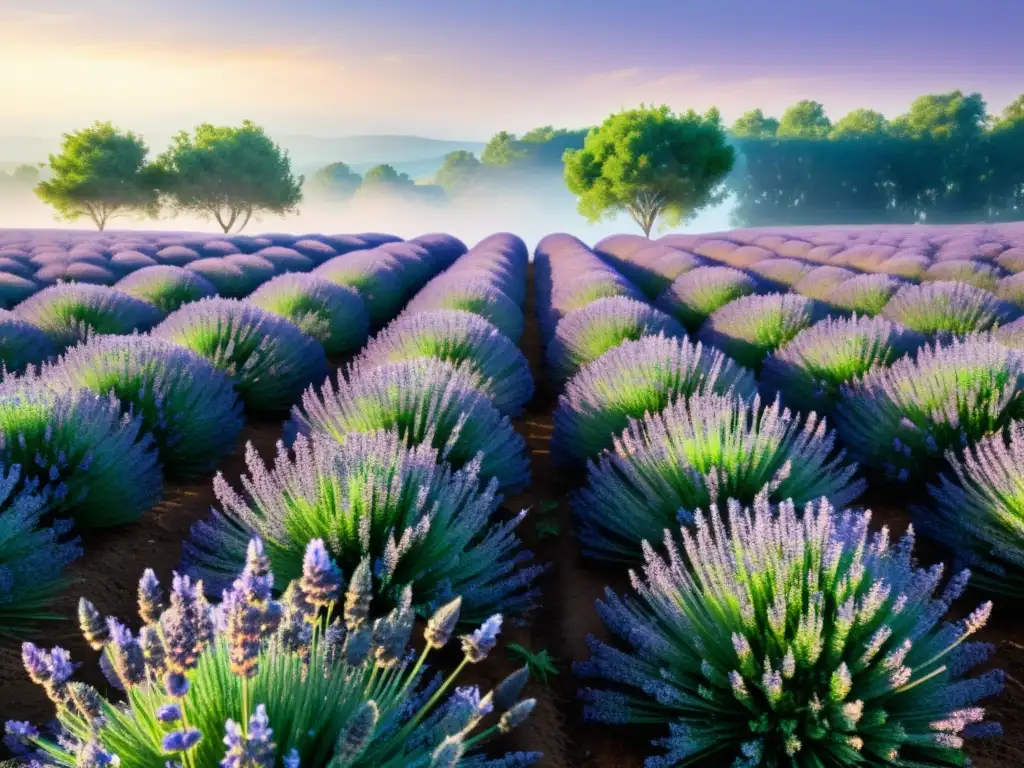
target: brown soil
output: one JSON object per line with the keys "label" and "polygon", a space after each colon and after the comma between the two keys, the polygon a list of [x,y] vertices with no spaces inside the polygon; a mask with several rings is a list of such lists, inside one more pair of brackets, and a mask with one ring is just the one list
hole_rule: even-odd
{"label": "brown soil", "polygon": [[[542,767],[641,768],[651,740],[662,732],[582,724],[574,694],[578,684],[571,673],[571,663],[587,658],[586,635],[606,636],[593,604],[607,586],[621,593],[628,585],[624,571],[583,561],[576,545],[568,496],[581,479],[552,465],[549,451],[553,410],[558,396],[544,376],[542,349],[531,303],[522,346],[531,363],[539,391],[525,413],[516,423],[531,450],[533,482],[528,492],[504,500],[508,510],[533,508],[522,537],[540,561],[552,564],[544,579],[542,605],[523,627],[507,626],[502,637],[536,651],[547,650],[559,663],[560,674],[551,678],[547,686],[532,680],[525,693],[539,700],[529,724],[510,735],[503,746],[510,749],[543,751]],[[134,616],[136,583],[144,567],[153,567],[165,584],[179,561],[182,544],[192,523],[204,517],[214,502],[210,477],[189,486],[167,486],[164,502],[136,523],[87,539],[85,556],[70,569],[78,582],[58,607],[70,620],[46,627],[39,641],[47,645],[64,644],[83,665],[78,676],[102,688],[96,656],[81,640],[73,618],[78,595],[88,596],[104,613],[125,618]],[[997,601],[993,625],[986,629],[984,638],[999,645],[995,665],[1008,672],[1005,694],[988,706],[1005,727],[1005,737],[969,747],[977,768],[1024,765],[1024,619],[1010,603]],[[0,720],[12,718],[42,723],[52,716],[52,708],[39,689],[28,681],[21,668],[19,645],[0,639]],[[244,469],[242,447],[250,439],[266,457],[280,436],[281,422],[250,422],[242,434],[237,451],[222,467],[227,479],[234,480]],[[875,511],[875,523],[890,525],[895,536],[903,532],[909,519],[901,500],[874,494],[864,502]],[[498,652],[472,673],[473,682],[494,683],[516,667],[516,662]],[[558,506],[542,515],[558,522],[558,536],[538,536],[536,519],[551,502]],[[947,554],[921,539],[917,549],[922,562],[931,562]],[[975,604],[984,597],[972,595]]]}

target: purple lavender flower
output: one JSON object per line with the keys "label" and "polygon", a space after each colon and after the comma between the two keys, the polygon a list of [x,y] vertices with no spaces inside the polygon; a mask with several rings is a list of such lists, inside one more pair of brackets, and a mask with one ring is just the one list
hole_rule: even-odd
{"label": "purple lavender flower", "polygon": [[405,313],[412,314],[450,310],[470,312],[484,318],[509,339],[513,344],[518,343],[523,331],[524,321],[522,310],[513,300],[485,279],[447,280],[441,275],[422,289],[407,305]]}
{"label": "purple lavender flower", "polygon": [[76,762],[76,768],[106,768],[109,766],[120,766],[120,758],[116,755],[110,752],[96,739],[92,738],[84,744],[78,754]]}
{"label": "purple lavender flower", "polygon": [[379,327],[397,314],[405,295],[400,263],[385,251],[375,249],[346,254],[330,259],[313,270],[312,274],[334,284],[351,288],[357,291],[365,303],[372,325]]}
{"label": "purple lavender flower", "polygon": [[254,713],[249,719],[248,728],[244,734],[240,726],[232,720],[227,720],[223,742],[228,749],[220,764],[221,768],[273,768],[275,757],[276,744],[271,741],[274,732],[269,726],[269,721],[264,704],[258,704]]}
{"label": "purple lavender flower", "polygon": [[474,632],[461,638],[463,652],[471,663],[478,663],[484,660],[494,648],[497,642],[497,637],[502,627],[502,616],[498,614],[490,617]]}
{"label": "purple lavender flower", "polygon": [[448,643],[458,624],[462,601],[461,596],[439,608],[429,620],[424,635],[426,644],[433,649],[443,648]]}
{"label": "purple lavender flower", "polygon": [[343,443],[350,435],[397,428],[404,440],[411,446],[429,442],[456,468],[465,466],[483,453],[480,470],[485,478],[497,477],[503,492],[514,492],[528,481],[528,463],[523,439],[516,433],[508,417],[502,417],[490,400],[480,378],[441,360],[425,358],[378,366],[371,369],[351,368],[345,380],[336,387],[329,379],[318,394],[309,389],[303,397],[301,408],[294,408],[285,432],[293,435],[319,432]]}
{"label": "purple lavender flower", "polygon": [[875,274],[871,275],[861,275],[845,281],[828,292],[822,301],[835,310],[869,316],[878,315],[902,286],[906,285],[905,281],[889,275]]}
{"label": "purple lavender flower", "polygon": [[[725,515],[715,507],[697,515],[694,528],[681,530],[681,545],[666,532],[663,555],[647,547],[643,572],[633,575],[634,594],[622,598],[610,590],[597,607],[607,628],[617,637],[614,645],[590,638],[591,659],[575,666],[577,674],[595,680],[598,687],[583,689],[585,719],[622,724],[666,722],[669,734],[655,742],[664,752],[650,761],[654,766],[711,759],[750,766],[773,763],[836,764],[835,745],[849,745],[851,759],[878,754],[885,763],[903,760],[930,766],[964,759],[948,745],[968,734],[965,726],[983,722],[985,712],[963,712],[1001,687],[1001,674],[964,680],[972,664],[984,659],[967,640],[987,618],[988,604],[960,623],[939,624],[966,580],[958,576],[954,588],[933,596],[942,579],[942,569],[920,570],[914,564],[911,532],[899,545],[889,545],[888,531],[870,532],[870,513],[836,512],[825,500],[799,514],[790,500],[775,506],[761,496],[750,510],[731,500]],[[877,731],[879,711],[885,711],[886,729]]]}
{"label": "purple lavender flower", "polygon": [[21,373],[28,365],[36,365],[55,355],[57,351],[47,335],[38,328],[9,311],[0,309],[0,364],[10,373]]}
{"label": "purple lavender flower", "polygon": [[16,756],[26,756],[31,755],[35,748],[32,740],[40,737],[40,731],[29,722],[8,720],[5,725],[4,745]]}
{"label": "purple lavender flower", "polygon": [[202,593],[201,582],[193,583],[189,577],[175,573],[170,598],[170,606],[161,616],[161,627],[163,631],[168,669],[175,673],[185,675],[197,664],[199,655],[212,639],[213,626],[208,605]]}
{"label": "purple lavender flower", "polygon": [[927,268],[921,277],[922,283],[945,281],[952,281],[969,284],[981,289],[991,292],[995,291],[1000,279],[1005,273],[993,265],[967,259],[938,261]]}
{"label": "purple lavender flower", "polygon": [[290,407],[307,386],[326,378],[328,367],[322,346],[285,319],[247,303],[227,299],[209,298],[183,306],[153,330],[153,335],[192,350],[232,378],[245,405],[252,410],[274,412]]}
{"label": "purple lavender flower", "polygon": [[753,278],[740,270],[722,266],[709,266],[696,269],[677,278],[658,298],[657,306],[679,320],[688,330],[696,330],[710,315],[733,300],[756,293],[759,285]]}
{"label": "purple lavender flower", "polygon": [[626,428],[630,418],[640,418],[646,413],[658,413],[677,398],[700,392],[732,393],[744,398],[752,398],[757,390],[753,375],[717,351],[683,340],[654,336],[625,342],[584,367],[569,381],[555,413],[552,451],[559,460],[567,463],[580,462],[595,456],[611,445],[616,435]]}
{"label": "purple lavender flower", "polygon": [[824,265],[813,269],[792,286],[793,291],[809,298],[823,300],[833,289],[851,279],[856,278],[858,273],[838,266]]}
{"label": "purple lavender flower", "polygon": [[178,266],[167,265],[146,266],[133,272],[116,283],[115,288],[123,293],[151,304],[165,315],[175,311],[185,304],[216,295],[217,291],[213,284],[196,271],[190,271]]}
{"label": "purple lavender flower", "polygon": [[369,370],[376,366],[423,358],[435,358],[460,366],[479,378],[483,389],[490,395],[497,410],[503,415],[513,416],[518,414],[533,395],[534,385],[528,362],[522,352],[503,334],[482,316],[460,310],[404,313],[374,337],[357,359],[355,366],[362,370]]}
{"label": "purple lavender flower", "polygon": [[202,739],[202,735],[200,731],[194,728],[189,728],[172,732],[163,737],[162,743],[162,747],[165,752],[173,754],[173,753],[186,752],[194,747]]}
{"label": "purple lavender flower", "polygon": [[960,282],[934,282],[920,285],[913,285],[902,288],[887,304],[882,314],[889,319],[911,330],[937,338],[946,338],[951,335],[960,336],[989,329],[1017,318],[1020,313],[1012,306],[1004,303],[987,291],[969,284]]}
{"label": "purple lavender flower", "polygon": [[140,580],[138,587],[138,598],[139,614],[143,621],[148,624],[157,623],[164,607],[163,603],[164,597],[163,592],[155,573],[152,569],[146,568]]}
{"label": "purple lavender flower", "polygon": [[128,628],[120,624],[115,618],[111,617],[107,619],[109,634],[109,641],[106,647],[111,656],[112,663],[117,674],[123,685],[127,687],[139,685],[146,681],[146,668],[144,655],[137,638],[132,634]]}
{"label": "purple lavender flower", "polygon": [[342,577],[337,565],[327,552],[322,539],[313,539],[306,546],[303,562],[303,573],[300,583],[300,587],[307,601],[316,608],[325,607],[336,602],[340,595]]}
{"label": "purple lavender flower", "polygon": [[372,741],[376,730],[379,717],[379,711],[375,702],[371,700],[364,703],[352,716],[339,737],[333,757],[341,764],[350,764],[358,758],[366,749]]}

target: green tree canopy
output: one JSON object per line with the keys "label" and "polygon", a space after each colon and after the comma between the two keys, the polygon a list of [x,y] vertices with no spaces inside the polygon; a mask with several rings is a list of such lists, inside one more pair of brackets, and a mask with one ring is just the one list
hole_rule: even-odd
{"label": "green tree canopy", "polygon": [[816,101],[808,100],[802,100],[788,108],[782,115],[776,135],[780,137],[791,138],[823,138],[828,135],[832,127],[829,119],[826,115],[822,104]]}
{"label": "green tree canopy", "polygon": [[309,182],[310,186],[318,192],[338,197],[348,197],[355,193],[362,181],[362,177],[343,162],[335,162],[317,170]]}
{"label": "green tree canopy", "polygon": [[39,182],[40,178],[40,169],[41,163],[39,167],[33,165],[21,164],[16,167],[12,174],[12,179],[19,184],[35,184]]}
{"label": "green tree canopy", "polygon": [[569,190],[579,198],[578,211],[592,222],[627,211],[648,236],[658,216],[676,225],[691,217],[700,209],[719,200],[721,183],[733,166],[734,150],[728,145],[717,109],[703,116],[691,110],[684,114],[675,114],[666,106],[657,107],[641,105],[639,109],[614,114],[587,135],[582,149],[565,151],[564,177]]}
{"label": "green tree canopy", "polygon": [[434,182],[449,192],[464,188],[479,178],[481,163],[473,153],[461,149],[445,156],[442,166],[435,175]]}
{"label": "green tree canopy", "polygon": [[244,121],[241,127],[216,126],[209,124],[198,125],[192,136],[184,130],[174,137],[171,147],[156,160],[162,177],[161,188],[177,210],[215,219],[224,232],[241,231],[255,213],[266,212],[280,215],[294,212],[301,201],[303,177],[293,177],[289,156],[252,121]]}
{"label": "green tree canopy", "polygon": [[87,216],[102,231],[111,217],[130,212],[156,214],[159,207],[154,174],[147,163],[148,148],[140,137],[130,132],[121,131],[108,122],[98,122],[88,128],[64,135],[60,153],[49,157],[51,178],[36,185],[35,193],[45,203],[53,207],[61,219],[71,222]]}
{"label": "green tree canopy", "polygon": [[900,134],[910,138],[918,139],[928,137],[933,139],[974,138],[980,135],[984,129],[987,121],[987,107],[981,95],[977,92],[966,96],[960,89],[946,93],[924,95],[915,100],[907,113],[893,120],[893,128]]}
{"label": "green tree canopy", "polygon": [[1024,95],[1021,95],[1007,106],[995,122],[994,127],[997,130],[1024,126]]}
{"label": "green tree canopy", "polygon": [[776,118],[765,117],[761,109],[755,109],[744,114],[734,122],[731,128],[731,133],[738,138],[762,138],[775,136],[779,126],[779,122]]}
{"label": "green tree canopy", "polygon": [[375,167],[366,172],[363,178],[362,185],[363,189],[384,187],[403,188],[411,188],[416,184],[407,174],[397,172],[390,164],[383,164]]}
{"label": "green tree canopy", "polygon": [[523,156],[524,152],[516,147],[516,136],[506,131],[500,131],[491,138],[485,147],[480,158],[484,165],[503,166],[508,165],[517,158]]}
{"label": "green tree canopy", "polygon": [[887,133],[889,127],[888,122],[883,114],[873,110],[861,108],[852,111],[840,119],[832,128],[829,134],[830,138],[855,138],[861,136],[876,136]]}

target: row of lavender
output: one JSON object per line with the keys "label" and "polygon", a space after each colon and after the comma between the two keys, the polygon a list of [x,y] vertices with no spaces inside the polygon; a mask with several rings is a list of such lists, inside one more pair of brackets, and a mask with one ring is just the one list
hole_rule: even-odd
{"label": "row of lavender", "polygon": [[[266,283],[262,299],[281,298],[279,303],[207,297],[182,304],[164,318],[157,307],[101,286],[62,284],[36,295],[30,303],[52,296],[46,322],[25,330],[26,322],[4,319],[5,338],[29,346],[38,356],[64,353],[18,376],[8,375],[0,387],[0,464],[5,468],[3,512],[0,516],[0,632],[11,633],[47,613],[46,606],[62,585],[61,570],[81,552],[79,540],[66,541],[73,523],[81,531],[118,525],[135,520],[160,500],[164,476],[186,480],[210,472],[234,446],[244,422],[243,413],[276,415],[288,411],[309,384],[325,380],[329,369],[324,341],[346,334],[357,347],[368,337],[369,319],[360,293],[309,275],[285,274]],[[388,250],[361,251],[341,258],[362,258],[368,274],[385,274],[400,285],[399,298],[408,297],[465,251],[465,245],[448,236],[426,236],[403,244],[409,256],[401,262]],[[342,306],[329,291],[335,288],[352,301]],[[136,333],[154,325],[146,336]]]}
{"label": "row of lavender", "polygon": [[[605,723],[669,724],[648,766],[669,766],[715,755],[732,765],[852,765],[867,762],[962,765],[963,738],[999,732],[976,702],[1002,690],[1000,671],[965,679],[994,649],[969,638],[987,621],[991,602],[957,623],[939,623],[967,584],[967,570],[955,575],[938,595],[943,569],[918,570],[911,559],[913,535],[890,547],[887,531],[869,531],[870,513],[841,511],[866,488],[823,420],[760,401],[760,391],[785,392],[801,410],[809,406],[796,389],[775,386],[792,378],[827,385],[813,388],[859,458],[882,477],[934,479],[945,451],[974,444],[995,453],[996,435],[1020,410],[1024,356],[983,336],[924,347],[925,338],[884,318],[831,318],[808,311],[806,297],[775,294],[742,298],[708,313],[695,344],[686,337],[687,313],[675,317],[647,304],[641,290],[573,237],[549,236],[537,248],[538,304],[554,376],[568,380],[556,411],[553,453],[567,467],[586,465],[587,483],[573,498],[583,552],[591,558],[644,565],[633,577],[634,596],[607,595],[597,609],[617,643],[590,640],[592,657],[575,670],[596,685],[581,692],[587,718]],[[957,496],[949,479],[935,493],[962,542],[973,542],[1004,591],[1020,585],[1002,576],[1021,550],[1000,548],[1013,524],[1004,518],[1014,508],[1012,461],[978,457],[965,472],[988,472],[989,493],[967,481]],[[661,252],[659,266],[700,272],[699,256]],[[762,382],[721,349],[762,370]]]}
{"label": "row of lavender", "polygon": [[134,272],[156,266],[180,267],[205,278],[223,295],[236,298],[253,291],[269,272],[278,273],[285,270],[305,272],[336,256],[402,241],[398,237],[383,233],[341,234],[332,235],[312,234],[299,236],[273,233],[259,236],[128,232],[115,233],[45,230],[6,230],[0,233],[0,308],[10,308],[42,289],[61,281],[112,286]]}
{"label": "row of lavender", "polygon": [[[516,344],[495,327],[522,327],[521,307],[526,285],[527,250],[517,237],[497,234],[479,244],[416,293],[405,312],[375,336],[339,379],[307,391],[288,424],[272,468],[248,445],[242,493],[218,475],[213,486],[222,509],[195,527],[185,550],[186,576],[175,577],[169,609],[151,571],[140,582],[140,615],[145,625],[137,636],[84,601],[79,614],[86,638],[102,651],[109,679],[129,692],[129,707],[119,711],[95,691],[71,681],[63,652],[26,646],[26,665],[57,705],[62,738],[47,740],[29,723],[9,723],[9,744],[59,765],[162,765],[168,758],[189,766],[487,766],[514,768],[536,762],[537,753],[511,753],[489,761],[480,749],[525,720],[535,702],[518,698],[528,676],[523,668],[484,695],[473,685],[444,695],[466,665],[480,663],[495,646],[505,612],[520,616],[535,603],[537,568],[514,534],[525,513],[500,521],[501,493],[529,482],[524,444],[507,417],[520,411],[534,389],[528,366]],[[426,677],[425,659],[448,644],[458,627],[483,622],[461,638],[462,661],[449,676]],[[427,618],[423,653],[412,656],[410,641],[416,615]],[[273,574],[289,583],[278,601],[273,598]],[[211,610],[205,596],[219,593],[223,601]],[[342,573],[351,574],[346,592]]]}

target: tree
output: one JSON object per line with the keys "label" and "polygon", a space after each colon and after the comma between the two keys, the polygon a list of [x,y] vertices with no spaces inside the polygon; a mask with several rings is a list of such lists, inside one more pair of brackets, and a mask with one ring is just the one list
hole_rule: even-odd
{"label": "tree", "polygon": [[1024,125],[1024,95],[1021,95],[1007,106],[1003,111],[999,119],[994,122],[994,130],[1001,130],[1013,127]]}
{"label": "tree", "polygon": [[980,93],[964,95],[962,91],[956,90],[948,93],[924,95],[916,99],[912,104],[909,111],[893,121],[893,128],[900,134],[910,138],[919,139],[926,137],[934,139],[971,139],[979,137],[987,123],[987,107]]}
{"label": "tree", "polygon": [[34,185],[38,183],[40,179],[40,169],[43,165],[36,166],[25,164],[20,164],[13,170],[12,177],[13,181],[18,184],[29,185]]}
{"label": "tree", "polygon": [[523,151],[516,148],[516,136],[506,131],[501,131],[491,138],[482,152],[481,158],[482,164],[497,166],[509,165],[515,159],[524,155]]}
{"label": "tree", "polygon": [[481,163],[473,153],[463,150],[452,152],[445,156],[442,166],[435,175],[434,183],[442,187],[448,192],[463,188],[477,179],[481,168]]}
{"label": "tree", "polygon": [[888,122],[882,114],[873,110],[861,108],[852,111],[839,120],[832,128],[829,134],[829,138],[855,138],[861,136],[878,136],[886,133],[889,128]]}
{"label": "tree", "polygon": [[828,135],[832,127],[821,103],[809,100],[803,100],[785,110],[780,121],[776,135],[781,138],[823,138]]}
{"label": "tree", "polygon": [[779,121],[774,118],[766,118],[761,109],[755,109],[744,114],[733,123],[731,133],[738,138],[763,138],[775,136],[779,127]]}
{"label": "tree", "polygon": [[54,207],[59,218],[72,222],[87,215],[101,232],[111,217],[131,212],[156,215],[159,208],[159,198],[155,185],[155,176],[147,162],[148,148],[141,138],[133,133],[121,131],[108,122],[96,122],[91,127],[64,135],[60,153],[48,157],[52,175],[49,180],[39,182],[35,187],[35,193],[43,202]]}
{"label": "tree", "polygon": [[252,121],[244,121],[241,128],[200,124],[191,136],[185,130],[175,136],[169,149],[157,159],[161,187],[176,210],[215,219],[226,234],[237,224],[236,232],[242,231],[256,212],[267,212],[281,215],[294,212],[301,201],[303,177],[293,177],[289,156]]}
{"label": "tree", "polygon": [[354,194],[362,182],[362,177],[343,162],[335,162],[316,171],[309,183],[312,188],[319,192],[336,197],[349,197]]}
{"label": "tree", "polygon": [[564,177],[569,190],[579,198],[578,211],[592,222],[627,211],[648,236],[659,215],[675,225],[693,216],[701,207],[719,202],[721,183],[734,164],[734,150],[729,146],[717,110],[702,116],[691,110],[677,116],[667,106],[651,107],[642,106],[638,109],[613,114],[598,128],[588,133],[582,150],[567,150],[564,157]]}
{"label": "tree", "polygon": [[369,189],[387,187],[398,189],[415,187],[415,183],[407,174],[397,172],[391,165],[383,164],[370,169],[365,175],[362,182],[361,189]]}

